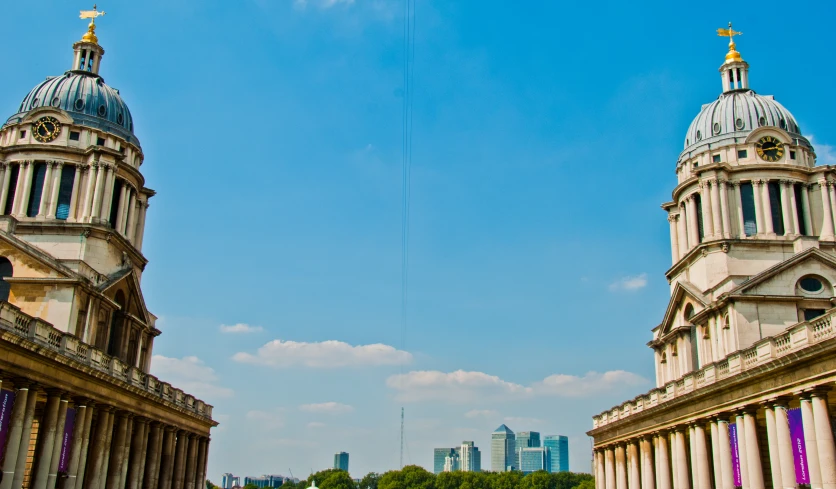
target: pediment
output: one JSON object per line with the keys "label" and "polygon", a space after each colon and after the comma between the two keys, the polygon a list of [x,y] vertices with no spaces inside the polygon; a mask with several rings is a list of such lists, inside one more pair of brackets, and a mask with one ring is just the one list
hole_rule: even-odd
{"label": "pediment", "polygon": [[691,323],[685,318],[698,314],[707,307],[710,301],[696,286],[687,281],[680,281],[675,284],[665,315],[662,322],[658,327],[654,329],[654,341],[662,339],[672,331],[681,326],[691,326]]}
{"label": "pediment", "polygon": [[153,326],[153,321],[150,321],[150,314],[146,307],[139,283],[133,268],[128,268],[119,271],[111,275],[108,280],[103,283],[99,286],[99,290],[107,297],[121,306],[123,313],[132,315],[149,325]]}
{"label": "pediment", "polygon": [[729,292],[729,296],[751,296],[755,297],[772,296],[798,296],[797,287],[800,280],[808,276],[814,276],[822,279],[825,283],[830,285],[830,297],[836,283],[836,258],[816,248],[811,248],[752,277],[747,281]]}
{"label": "pediment", "polygon": [[57,279],[78,278],[76,273],[39,248],[4,232],[0,232],[0,255],[6,258],[13,264],[13,278],[41,279]]}

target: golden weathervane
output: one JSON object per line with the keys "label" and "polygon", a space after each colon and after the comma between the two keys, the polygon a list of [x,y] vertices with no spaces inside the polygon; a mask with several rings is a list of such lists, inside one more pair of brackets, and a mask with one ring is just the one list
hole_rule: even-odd
{"label": "golden weathervane", "polygon": [[94,4],[93,10],[84,10],[80,11],[80,19],[91,19],[90,23],[88,27],[88,32],[82,37],[82,41],[97,43],[98,41],[97,37],[95,34],[95,19],[106,14],[104,11],[97,11],[97,5]]}
{"label": "golden weathervane", "polygon": [[733,40],[733,36],[738,35],[742,35],[743,33],[732,29],[732,24],[733,23],[729,22],[728,29],[721,28],[717,29],[718,36],[725,37],[729,37],[729,51],[726,56],[726,63],[735,62],[743,62],[739,52],[736,51],[736,45]]}

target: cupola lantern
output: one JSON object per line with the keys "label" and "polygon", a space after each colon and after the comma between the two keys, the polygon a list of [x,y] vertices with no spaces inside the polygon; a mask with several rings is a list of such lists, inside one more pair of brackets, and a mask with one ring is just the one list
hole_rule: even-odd
{"label": "cupola lantern", "polygon": [[92,10],[80,11],[80,19],[90,19],[87,32],[83,35],[82,39],[73,45],[74,53],[74,58],[72,70],[89,72],[93,74],[98,74],[100,65],[101,58],[104,54],[104,50],[98,43],[98,39],[95,33],[96,26],[95,23],[95,18],[105,15],[105,11],[98,11],[95,4]]}
{"label": "cupola lantern", "polygon": [[748,76],[748,69],[749,65],[743,60],[740,54],[736,49],[736,45],[733,39],[734,35],[742,35],[742,33],[732,29],[732,24],[728,23],[728,29],[721,28],[716,31],[720,37],[729,37],[729,50],[726,55],[724,64],[719,69],[722,79],[724,93],[734,90],[740,90],[749,89]]}

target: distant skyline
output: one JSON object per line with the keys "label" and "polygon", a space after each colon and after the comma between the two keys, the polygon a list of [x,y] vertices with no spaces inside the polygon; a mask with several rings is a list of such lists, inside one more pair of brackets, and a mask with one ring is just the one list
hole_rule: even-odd
{"label": "distant skyline", "polygon": [[[836,99],[830,93],[836,67],[826,62],[836,41],[834,2],[795,2],[791,14],[805,21],[803,33],[777,34],[775,12],[787,10],[783,2],[736,3],[616,2],[416,2],[415,75],[408,323],[402,341],[400,300],[401,140],[403,2],[391,0],[246,0],[239,2],[149,0],[145,2],[99,2],[98,38],[105,51],[100,74],[129,104],[145,156],[146,185],[158,192],[149,205],[143,251],[150,262],[142,277],[148,309],[158,316],[152,373],[216,406],[207,476],[218,485],[223,473],[306,475],[331,466],[338,450],[350,453],[352,478],[399,467],[400,408],[405,407],[404,463],[433,468],[432,449],[470,439],[486,453],[497,425],[568,436],[572,471],[589,471],[591,416],[653,387],[653,357],[646,345],[668,299],[669,228],[660,204],[670,199],[675,164],[693,116],[722,92],[718,72],[728,43],[714,33],[730,21],[745,34],[736,40],[756,92],[775,96],[795,117],[816,148],[819,164],[836,164]],[[37,4],[6,2],[2,26],[7,39],[26,39],[24,48],[4,50],[5,75],[0,81],[0,116],[10,117],[33,85],[70,68],[73,43],[86,31],[77,11],[90,5],[46,0]],[[798,60],[788,74],[776,60]]]}

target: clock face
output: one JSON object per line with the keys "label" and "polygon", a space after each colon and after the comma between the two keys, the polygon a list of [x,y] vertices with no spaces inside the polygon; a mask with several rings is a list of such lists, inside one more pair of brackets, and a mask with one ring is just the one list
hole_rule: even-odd
{"label": "clock face", "polygon": [[758,156],[765,161],[770,162],[774,162],[778,161],[783,157],[784,151],[784,147],[783,143],[773,136],[764,136],[756,142],[755,146]]}
{"label": "clock face", "polygon": [[32,128],[35,139],[41,142],[50,142],[57,138],[61,131],[61,125],[59,121],[52,117],[43,117],[34,122]]}

